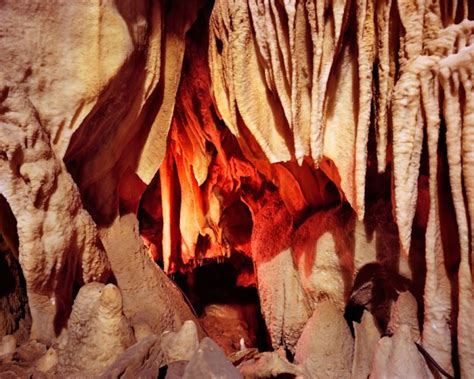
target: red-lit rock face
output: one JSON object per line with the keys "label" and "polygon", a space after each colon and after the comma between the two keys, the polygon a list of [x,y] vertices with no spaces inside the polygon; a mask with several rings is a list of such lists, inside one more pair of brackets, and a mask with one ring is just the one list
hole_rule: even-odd
{"label": "red-lit rock face", "polygon": [[[254,223],[262,207],[271,203],[279,215],[282,211],[289,224],[300,222],[307,213],[323,207],[331,207],[343,201],[337,187],[321,170],[314,170],[308,160],[300,166],[295,161],[270,164],[252,136],[247,140],[236,138],[219,118],[211,94],[211,80],[206,52],[208,41],[207,23],[202,20],[196,23],[187,38],[182,75],[169,136],[165,160],[158,173],[143,195],[141,203],[142,221],[142,233],[154,254],[159,251],[158,259],[162,260],[166,271],[171,272],[193,266],[206,259],[229,257],[234,251],[252,256],[250,241]],[[129,184],[121,186],[121,206],[126,208],[130,201],[130,193],[126,186],[133,187],[134,177],[122,178]],[[330,161],[326,160],[321,165],[329,172],[337,176],[337,171]],[[277,222],[270,216],[268,220],[259,222],[263,226]],[[281,251],[281,247],[272,248],[273,241],[267,241],[269,250]],[[141,185],[137,183],[134,191],[140,191]],[[253,153],[250,143],[257,152]]]}
{"label": "red-lit rock face", "polygon": [[[137,340],[142,354],[157,348],[160,334],[167,329],[177,331],[187,318],[196,321],[198,335],[204,333],[184,296],[164,273],[175,276],[194,303],[202,307],[201,324],[229,354],[239,349],[241,344],[258,345],[254,324],[259,304],[271,346],[295,356],[294,366],[276,353],[248,364],[264,372],[325,373],[336,370],[339,376],[428,377],[437,370],[424,354],[428,354],[446,372],[468,378],[474,367],[474,311],[472,261],[474,241],[474,10],[471,3],[404,0],[270,1],[141,1],[47,5],[8,1],[0,6],[0,45],[2,49],[0,81],[0,213],[1,251],[9,254],[0,268],[14,274],[21,289],[0,291],[0,331],[24,335],[29,322],[23,297],[26,290],[32,324],[29,336],[50,344],[59,341],[61,348],[44,358],[43,366],[56,366],[59,373],[73,373],[89,367],[94,376],[113,363],[98,341],[102,339],[118,359]],[[258,302],[243,305],[234,299],[203,299],[205,264],[232,270],[232,286],[258,291]],[[234,326],[231,334],[224,331],[226,316]],[[25,284],[15,272],[19,259]],[[10,353],[11,337],[0,348]],[[23,334],[16,331],[24,315]],[[91,366],[77,360],[95,361]]]}

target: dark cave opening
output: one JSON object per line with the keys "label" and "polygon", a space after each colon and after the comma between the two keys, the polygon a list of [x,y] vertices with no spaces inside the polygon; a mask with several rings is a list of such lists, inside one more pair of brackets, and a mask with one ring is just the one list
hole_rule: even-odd
{"label": "dark cave opening", "polygon": [[9,204],[5,198],[0,194],[0,336],[14,334],[18,340],[22,341],[27,339],[31,321],[26,290],[26,284],[19,261],[19,243],[16,218],[13,214]]}
{"label": "dark cave opening", "polygon": [[223,258],[203,261],[201,265],[185,272],[178,272],[172,275],[172,278],[188,298],[196,313],[202,326],[210,337],[216,341],[228,355],[241,350],[244,344],[248,348],[256,348],[260,351],[266,351],[271,350],[270,340],[261,311],[257,288],[253,285],[243,286],[241,276],[243,272],[245,276],[252,264],[249,258],[244,258],[239,253],[230,258]]}

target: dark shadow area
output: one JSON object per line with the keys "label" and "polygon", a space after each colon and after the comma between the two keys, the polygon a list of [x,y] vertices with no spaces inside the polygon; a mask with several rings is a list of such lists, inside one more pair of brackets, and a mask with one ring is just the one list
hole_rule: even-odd
{"label": "dark shadow area", "polygon": [[[222,264],[215,260],[209,261],[186,273],[177,273],[173,275],[175,281],[187,296],[195,310],[204,329],[227,353],[239,350],[241,345],[240,339],[243,338],[246,347],[255,347],[262,351],[266,351],[271,349],[269,338],[261,312],[257,290],[254,286],[245,287],[238,285],[240,271],[249,270],[250,260],[238,254],[236,258],[225,259]],[[237,268],[236,265],[243,265]]]}
{"label": "dark shadow area", "polygon": [[[12,263],[7,260],[6,253],[2,251],[2,254],[0,254],[0,297],[6,296],[12,293],[16,290],[17,286],[17,279],[14,275],[10,267]],[[0,244],[3,242],[0,235]]]}
{"label": "dark shadow area", "polygon": [[16,333],[18,341],[24,340],[28,337],[29,329],[31,325],[31,321],[26,290],[26,284],[20,264],[18,260],[18,253],[19,243],[17,229],[16,220],[6,199],[0,194],[0,337],[4,335]]}
{"label": "dark shadow area", "polygon": [[360,323],[363,312],[365,309],[371,312],[377,320],[382,332],[385,332],[390,318],[390,311],[392,303],[398,298],[399,293],[409,290],[411,283],[408,279],[395,272],[388,269],[378,263],[371,263],[362,267],[356,276],[351,294],[345,310],[345,317],[348,322],[351,329],[353,331],[352,321]]}
{"label": "dark shadow area", "polygon": [[452,359],[455,376],[459,378],[460,372],[457,336],[457,326],[459,306],[459,291],[458,272],[460,261],[460,254],[459,233],[453,201],[449,176],[449,168],[447,155],[446,138],[446,126],[443,119],[440,128],[438,147],[438,190],[439,210],[441,237],[444,254],[444,262],[446,270],[451,286],[451,316],[450,320],[452,335]]}

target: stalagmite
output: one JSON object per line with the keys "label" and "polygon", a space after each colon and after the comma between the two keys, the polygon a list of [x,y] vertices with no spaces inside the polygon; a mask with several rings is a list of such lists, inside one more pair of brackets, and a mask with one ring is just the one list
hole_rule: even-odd
{"label": "stalagmite", "polygon": [[[85,282],[105,280],[109,274],[110,267],[94,223],[90,216],[82,207],[79,191],[62,162],[53,151],[48,133],[39,121],[37,113],[23,92],[5,85],[2,90],[2,107],[0,135],[1,153],[0,174],[3,179],[0,183],[0,192],[9,203],[16,218],[20,248],[20,262],[26,281],[32,320],[31,337],[47,342],[53,341],[62,326],[55,317],[61,317],[71,304],[73,281]],[[62,225],[61,230],[57,230],[58,224]]]}
{"label": "stalagmite", "polygon": [[122,297],[119,289],[111,284],[106,285],[95,283],[90,283],[81,289],[75,301],[68,327],[67,333],[61,337],[58,349],[59,369],[62,375],[77,373],[84,375],[96,375],[113,362],[128,347],[135,342],[131,327],[122,312]]}
{"label": "stalagmite", "polygon": [[406,291],[399,294],[398,298],[391,308],[390,320],[387,329],[388,334],[395,334],[402,324],[409,327],[413,340],[417,342],[420,338],[420,328],[418,322],[418,308],[416,300],[410,292]]}
{"label": "stalagmite", "polygon": [[354,344],[349,328],[337,307],[329,301],[323,301],[315,307],[314,313],[308,321],[296,346],[295,361],[305,367],[308,373],[309,377],[317,379],[329,377],[346,378],[350,378],[353,354]]}
{"label": "stalagmite", "polygon": [[[150,258],[142,241],[138,234],[138,223],[134,214],[130,214],[117,218],[112,225],[100,229],[100,236],[108,253],[111,266],[118,286],[121,292],[123,300],[123,312],[136,332],[145,329],[158,335],[167,330],[176,330],[187,320],[195,320],[195,316],[189,307],[181,291],[176,286]],[[137,282],[136,278],[140,278],[145,284],[141,286],[141,281]],[[198,332],[202,335],[202,330],[198,327]]]}
{"label": "stalagmite", "polygon": [[256,219],[273,221],[276,227],[272,230],[267,230],[262,226],[261,230],[256,230],[253,235],[252,246],[256,268],[256,274],[263,315],[266,321],[273,347],[284,346],[290,351],[294,351],[296,344],[304,326],[311,314],[311,305],[302,287],[298,273],[294,266],[291,247],[288,245],[291,239],[291,231],[286,212],[278,212],[278,204],[261,209]]}
{"label": "stalagmite", "polygon": [[367,378],[371,372],[372,366],[372,360],[376,346],[380,338],[380,332],[375,319],[368,311],[364,311],[360,324],[356,323],[353,324],[354,328],[354,355],[352,365],[351,377],[355,379],[360,378]]}
{"label": "stalagmite", "polygon": [[374,356],[370,379],[395,378],[414,378],[427,379],[433,377],[423,357],[418,351],[413,341],[410,327],[406,325],[402,325],[392,337],[384,337],[379,340]]}

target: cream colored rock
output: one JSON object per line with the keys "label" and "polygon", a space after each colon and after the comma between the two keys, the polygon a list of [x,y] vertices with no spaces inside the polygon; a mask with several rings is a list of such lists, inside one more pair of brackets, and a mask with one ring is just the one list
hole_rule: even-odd
{"label": "cream colored rock", "polygon": [[198,331],[194,322],[190,320],[188,320],[183,323],[180,330],[176,332],[168,331],[163,333],[161,337],[161,348],[164,354],[165,359],[167,363],[178,361],[189,361],[197,349],[199,345]]}
{"label": "cream colored rock", "polygon": [[376,321],[372,314],[365,310],[362,316],[361,323],[353,323],[355,336],[354,349],[354,355],[352,364],[351,379],[366,379],[369,375],[371,371],[373,362],[373,356],[381,335],[381,334]]}
{"label": "cream colored rock", "polygon": [[418,351],[416,346],[412,338],[411,330],[408,325],[401,325],[397,330],[393,337],[383,337],[379,342],[376,348],[372,365],[372,370],[370,374],[370,379],[387,378],[417,378],[421,379],[433,377],[423,357]]}
{"label": "cream colored rock", "polygon": [[311,306],[323,300],[328,299],[340,309],[344,309],[352,282],[354,271],[353,260],[354,254],[349,242],[355,219],[353,212],[349,209],[343,210],[338,209],[327,211],[321,211],[312,216],[296,231],[293,244],[295,261],[302,286],[310,302]]}
{"label": "cream colored rock", "polygon": [[299,267],[299,271],[302,278],[302,284],[309,297],[313,303],[317,303],[321,299],[328,299],[338,306],[341,310],[344,308],[347,292],[345,288],[346,283],[351,277],[351,271],[344,267],[338,254],[340,252],[336,247],[335,236],[329,232],[325,232],[317,241],[312,253],[315,257],[314,263],[309,275],[304,266],[307,261],[306,257],[300,260],[302,267]]}
{"label": "cream colored rock", "polygon": [[184,371],[182,378],[187,379],[199,378],[206,379],[222,378],[235,379],[242,378],[239,372],[226,357],[224,353],[214,341],[207,337],[202,339],[202,340],[192,358],[189,362]]}
{"label": "cream colored rock", "polygon": [[[260,68],[258,47],[253,34],[250,11],[248,7],[235,2],[223,0],[217,1],[214,7],[210,22],[210,64],[212,81],[215,85],[214,95],[219,109],[226,123],[236,135],[240,134],[236,116],[239,114],[266,154],[270,162],[286,161],[291,158],[289,139],[290,131],[288,123],[278,97],[273,95],[267,88],[265,73]],[[285,102],[289,102],[287,93]],[[281,75],[279,71],[274,76]],[[254,75],[247,75],[250,71]],[[280,78],[282,84],[284,79]],[[284,87],[279,84],[279,88]]]}
{"label": "cream colored rock", "polygon": [[138,342],[139,341],[151,335],[153,335],[153,332],[150,326],[146,323],[138,323],[134,325],[133,324],[133,329],[135,338]]}
{"label": "cream colored rock", "polygon": [[330,377],[347,378],[351,378],[351,373],[354,344],[353,338],[341,311],[337,307],[329,301],[325,301],[316,305],[313,314],[305,326],[296,346],[295,362],[303,366],[306,370],[310,378],[325,378]]}
{"label": "cream colored rock", "polygon": [[387,327],[387,332],[394,334],[401,325],[406,325],[410,327],[412,337],[415,342],[419,342],[420,338],[420,330],[418,320],[418,308],[416,300],[410,292],[407,291],[400,294],[396,302],[392,305],[390,319],[389,323]]}
{"label": "cream colored rock", "polygon": [[61,337],[58,348],[59,370],[62,374],[88,372],[97,375],[108,366],[113,363],[116,358],[135,342],[131,328],[127,319],[123,314],[122,296],[120,290],[112,284],[105,285],[97,283],[90,283],[81,288],[76,298],[66,331]]}
{"label": "cream colored rock", "polygon": [[52,347],[50,348],[49,348],[47,352],[35,362],[35,368],[39,371],[46,373],[54,370],[57,366],[59,362],[58,358],[58,354],[56,350]]}
{"label": "cream colored rock", "polygon": [[[364,193],[368,134],[372,93],[371,86],[376,38],[374,20],[375,11],[372,2],[363,1],[352,3],[342,0],[334,2],[308,2],[292,1],[284,4],[270,1],[247,1],[248,7],[231,1],[223,0],[216,2],[210,19],[209,60],[215,103],[223,119],[236,136],[245,135],[244,127],[248,128],[271,163],[296,159],[300,164],[306,156],[312,157],[318,167],[324,156],[333,160],[338,171],[338,184],[361,219],[364,213]],[[349,29],[356,37],[350,42],[343,43],[342,35]],[[350,12],[357,12],[355,25],[346,21]],[[240,116],[245,126],[237,123]]]}
{"label": "cream colored rock", "polygon": [[[122,217],[118,217],[112,225],[100,231],[101,238],[109,254],[112,269],[123,297],[123,311],[134,328],[147,328],[155,334],[160,335],[167,330],[178,330],[186,320],[192,320],[197,323],[196,318],[186,301],[183,295],[177,287],[151,259],[138,232],[138,223],[135,215],[129,214]],[[198,333],[201,337],[203,333],[198,325]]]}
{"label": "cream colored rock", "polygon": [[54,152],[48,131],[42,125],[35,110],[24,92],[8,85],[3,87],[2,106],[4,110],[0,116],[1,127],[0,132],[0,192],[8,202],[16,219],[20,248],[20,262],[26,282],[32,321],[31,337],[47,342],[52,340],[58,332],[54,326],[54,320],[57,315],[56,328],[66,321],[61,317],[71,304],[73,279],[85,282],[103,280],[109,273],[109,264],[96,230],[95,224],[89,214],[83,209],[79,192],[62,161]]}
{"label": "cream colored rock", "polygon": [[278,354],[279,353],[274,351],[272,352],[265,352],[259,353],[251,359],[245,361],[238,366],[240,372],[245,379],[250,379],[268,377],[275,377],[287,375],[304,378],[306,373],[302,367],[292,364],[284,357]]}
{"label": "cream colored rock", "polygon": [[[131,33],[126,21],[122,15],[123,9],[114,1],[102,5],[98,2],[82,2],[66,4],[44,3],[40,1],[26,2],[7,1],[3,3],[0,17],[2,54],[1,63],[4,80],[16,86],[21,84],[37,111],[42,124],[50,135],[52,148],[60,160],[64,155],[72,135],[97,102],[102,91],[112,78],[117,74],[134,50],[134,42],[142,40],[145,26],[143,17],[136,25],[135,33]],[[17,27],[19,21],[23,27]],[[38,38],[39,34],[45,38]]]}
{"label": "cream colored rock", "polygon": [[[74,160],[80,155],[83,160],[78,174],[80,187],[89,186],[104,178],[110,180],[109,174],[120,159],[129,143],[146,144],[143,154],[135,153],[135,158],[139,158],[138,172],[148,183],[155,173],[164,154],[166,138],[174,105],[174,99],[180,76],[184,45],[184,36],[199,8],[198,1],[183,7],[176,3],[166,9],[160,0],[150,5],[144,0],[140,0],[129,4],[113,1],[102,4],[98,1],[73,3],[45,4],[40,1],[29,3],[7,2],[3,4],[0,19],[3,53],[1,63],[5,80],[23,87],[37,110],[42,123],[50,135],[53,149],[60,159],[67,155],[67,160]],[[151,97],[156,97],[157,86],[161,89],[164,99],[158,113],[158,122],[153,124],[148,140],[139,143],[133,139],[142,139],[136,135],[144,123],[144,118]],[[95,154],[87,156],[95,140],[85,137],[90,133],[100,140],[104,149],[94,150]],[[109,213],[111,204],[106,203],[102,213]],[[135,94],[125,99],[124,92]],[[19,19],[25,27],[16,27]],[[110,191],[111,187],[105,186],[104,191]],[[47,37],[39,39],[40,34]]]}
{"label": "cream colored rock", "polygon": [[125,170],[137,172],[142,179],[149,183],[158,169],[166,148],[166,138],[173,113],[176,92],[179,83],[185,44],[185,34],[196,17],[201,1],[165,5],[163,1],[155,1],[150,4],[145,0],[130,2],[114,1],[103,3],[97,1],[74,3],[46,4],[36,1],[24,3],[10,1],[3,3],[0,18],[1,45],[2,49],[0,82],[4,81],[14,88],[21,87],[36,110],[41,124],[50,136],[51,147],[59,160],[64,159],[87,202],[86,206],[98,222],[109,223],[117,212],[117,185]]}
{"label": "cream colored rock", "polygon": [[[462,376],[468,376],[474,365],[474,344],[471,320],[474,314],[472,275],[469,260],[470,251],[468,217],[472,196],[467,197],[467,208],[464,199],[463,184],[471,194],[472,180],[468,179],[467,168],[463,163],[471,157],[471,144],[466,142],[470,135],[471,117],[463,118],[463,113],[470,114],[472,106],[472,65],[474,58],[471,36],[474,25],[469,19],[441,29],[441,13],[427,13],[431,20],[426,49],[421,52],[424,35],[418,25],[408,32],[403,47],[409,59],[403,62],[401,75],[395,87],[393,97],[393,142],[395,198],[395,212],[403,252],[409,252],[412,226],[416,205],[420,158],[423,141],[423,126],[427,124],[428,136],[430,175],[429,183],[430,199],[426,243],[427,276],[425,288],[425,316],[423,332],[423,343],[441,366],[450,372],[452,368],[450,326],[451,308],[450,284],[445,270],[443,246],[441,240],[440,205],[436,195],[439,189],[438,177],[439,131],[440,126],[439,113],[443,113],[446,124],[446,145],[451,192],[459,235],[460,259],[458,279],[459,283],[458,342]],[[424,4],[415,5],[408,2],[399,3],[403,23],[415,25],[422,16]],[[440,109],[440,98],[444,99]],[[460,93],[468,93],[464,98]],[[448,24],[452,23],[454,19],[449,19]],[[428,115],[425,120],[421,114]],[[458,45],[457,40],[463,41]]]}
{"label": "cream colored rock", "polygon": [[297,272],[294,266],[291,250],[288,249],[283,251],[269,261],[257,265],[258,289],[262,311],[272,342],[272,347],[277,348],[280,346],[284,346],[293,352],[297,342],[310,316],[311,312],[310,304],[303,289]]}
{"label": "cream colored rock", "polygon": [[[110,79],[108,85],[101,93],[93,108],[88,110],[87,115],[69,143],[65,159],[84,197],[88,199],[87,207],[99,224],[107,225],[112,223],[117,213],[118,194],[117,189],[123,176],[130,172],[136,174],[145,184],[149,184],[158,170],[165,154],[167,138],[175,106],[176,94],[180,81],[185,45],[185,34],[193,23],[202,4],[201,0],[182,2],[147,1],[142,0],[130,3],[117,3],[120,17],[117,21],[125,24],[130,36],[124,35],[123,40],[131,38],[133,44],[128,58],[124,62],[117,74]],[[103,29],[107,33],[114,33],[113,29]],[[99,139],[101,142],[99,150],[96,143]]]}
{"label": "cream colored rock", "polygon": [[16,347],[17,343],[16,338],[12,335],[5,335],[4,337],[3,335],[0,345],[0,360],[5,361],[3,362],[12,360],[14,354],[16,350]]}
{"label": "cream colored rock", "polygon": [[[221,118],[236,137],[251,167],[273,187],[277,196],[303,198],[301,208],[287,212],[288,242],[264,255],[265,243],[253,257],[262,306],[274,345],[293,349],[313,309],[322,299],[330,299],[342,310],[358,269],[375,260],[409,277],[407,255],[424,237],[426,242],[423,345],[444,368],[452,372],[452,335],[457,338],[461,376],[467,378],[474,369],[474,299],[473,295],[474,205],[474,46],[473,1],[380,0],[326,1],[216,0],[209,22],[209,64],[214,101],[213,118]],[[25,277],[33,322],[31,336],[50,343],[60,331],[72,303],[73,285],[105,279],[110,268],[94,222],[82,203],[101,227],[112,267],[123,295],[124,313],[131,319],[137,339],[149,334],[178,329],[186,319],[195,319],[180,293],[144,253],[137,224],[117,217],[118,185],[127,170],[149,184],[164,157],[187,45],[186,34],[197,14],[201,1],[118,1],[58,2],[5,0],[0,7],[0,196],[8,201],[18,224],[19,257]],[[370,228],[370,216],[362,223],[326,228],[316,236],[317,225],[306,224],[309,237],[317,237],[303,253],[297,249],[300,220],[326,204],[305,202],[308,192],[332,192],[317,180],[310,184],[296,174],[303,162],[310,176],[327,176],[336,187],[341,203],[348,202],[360,219],[366,214],[366,168],[391,169],[394,206],[384,205],[387,213],[393,208],[401,246],[381,227]],[[172,232],[179,231],[189,248],[176,260],[191,261],[199,234],[207,229],[219,236],[220,194],[207,194],[208,198],[182,196],[207,182],[210,171],[207,158],[195,166],[179,160],[192,182],[181,180],[181,218],[172,218],[174,187],[163,193],[165,268],[175,245]],[[402,295],[394,306],[389,330],[395,337],[381,341],[373,375],[423,375],[417,353],[408,345],[407,326],[412,338],[419,339],[414,300]],[[271,163],[294,164],[294,186],[285,188],[283,174],[276,181]],[[445,222],[456,226],[460,249],[447,245]],[[377,159],[368,159],[368,133],[374,125]],[[12,252],[16,254],[15,240],[0,216],[1,231]],[[2,332],[11,333],[17,318],[0,318]],[[252,210],[254,233],[262,221],[273,225],[274,219],[258,220],[259,203]],[[413,353],[408,372],[395,367],[408,352]],[[198,203],[209,203],[209,215],[190,211]],[[284,238],[276,227],[263,242]],[[418,189],[429,171],[429,194]],[[426,225],[416,225],[415,217],[427,217],[426,233],[419,237]],[[447,184],[438,180],[448,174],[450,194],[439,191]],[[442,218],[452,203],[455,220]],[[226,161],[224,172],[243,170]],[[229,151],[217,145],[217,161]],[[370,300],[369,292],[385,290],[368,286],[365,299]],[[166,166],[162,166],[161,179],[165,178]],[[429,159],[422,157],[425,144]],[[413,281],[420,279],[415,267]]]}

